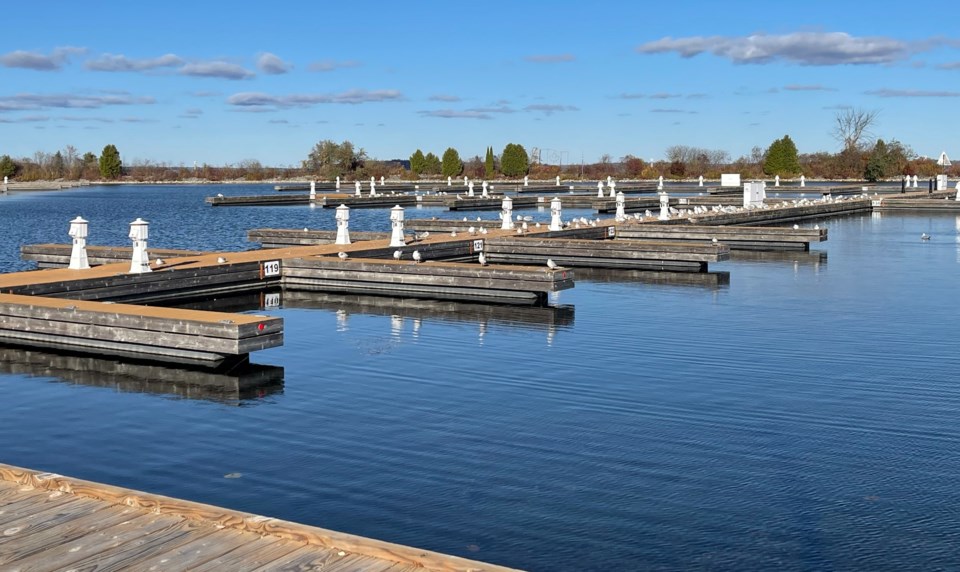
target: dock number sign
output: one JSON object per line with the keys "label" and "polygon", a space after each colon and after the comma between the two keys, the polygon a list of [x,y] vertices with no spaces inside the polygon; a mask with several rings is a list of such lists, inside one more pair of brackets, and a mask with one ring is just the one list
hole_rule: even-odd
{"label": "dock number sign", "polygon": [[262,274],[264,278],[271,277],[275,277],[280,276],[281,272],[281,262],[278,260],[271,261],[267,261],[263,262],[262,269]]}
{"label": "dock number sign", "polygon": [[484,249],[484,240],[480,239],[478,240],[474,240],[473,243],[473,252],[482,252]]}

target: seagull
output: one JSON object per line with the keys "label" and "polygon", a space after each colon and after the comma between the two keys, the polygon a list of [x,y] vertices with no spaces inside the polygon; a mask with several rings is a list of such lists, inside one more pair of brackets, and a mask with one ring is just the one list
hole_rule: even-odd
{"label": "seagull", "polygon": [[415,240],[422,240],[426,239],[429,235],[429,231],[425,231],[421,233],[414,232],[414,236]]}
{"label": "seagull", "polygon": [[345,260],[347,259],[349,255],[345,252],[342,252],[342,251],[338,253],[338,258],[339,256],[340,260]]}
{"label": "seagull", "polygon": [[164,264],[164,263],[163,259],[159,258],[158,257],[155,261],[155,265],[159,266]]}
{"label": "seagull", "polygon": [[459,194],[457,194],[456,197],[457,200],[462,200],[462,196]]}
{"label": "seagull", "polygon": [[465,222],[467,222],[468,218],[467,220],[467,217],[463,217],[462,221]]}
{"label": "seagull", "polygon": [[308,232],[308,227],[304,227],[303,230],[304,232]]}
{"label": "seagull", "polygon": [[481,217],[479,215],[476,219],[476,221],[480,222],[481,221]]}
{"label": "seagull", "polygon": [[541,224],[538,222],[536,223],[535,224],[535,228],[541,228]]}
{"label": "seagull", "polygon": [[558,268],[558,264],[553,261],[552,259],[548,258],[546,262],[547,266],[552,269],[554,269]]}
{"label": "seagull", "polygon": [[468,233],[472,235],[476,233],[476,229],[474,226],[470,226],[468,229]]}
{"label": "seagull", "polygon": [[484,253],[480,252],[478,259],[479,264],[482,266],[486,266],[487,264],[487,260]]}
{"label": "seagull", "polygon": [[412,257],[415,263],[419,263],[422,261],[422,257],[419,251],[415,250],[412,254]]}
{"label": "seagull", "polygon": [[718,240],[715,236],[713,239],[712,237],[712,243],[716,244],[717,242],[718,244]]}
{"label": "seagull", "polygon": [[793,227],[794,230],[798,230],[800,228],[798,224],[794,224]]}
{"label": "seagull", "polygon": [[457,236],[457,232],[454,230],[455,231],[451,231],[450,235],[451,237],[455,237]]}
{"label": "seagull", "polygon": [[396,260],[400,260],[402,256],[402,251],[398,250],[396,250],[393,254],[393,258]]}
{"label": "seagull", "polygon": [[926,241],[930,240],[931,236],[926,233],[923,233],[921,236],[921,240]]}
{"label": "seagull", "polygon": [[520,235],[523,234],[523,229],[521,228],[517,228],[516,230],[516,234]]}
{"label": "seagull", "polygon": [[218,263],[222,264],[227,262],[227,259],[223,257],[218,257],[217,260]]}
{"label": "seagull", "polygon": [[217,196],[218,198],[222,198],[225,196],[221,193],[218,193]]}
{"label": "seagull", "polygon": [[484,235],[488,234],[488,232],[487,228],[483,227],[485,228],[481,228],[480,233]]}
{"label": "seagull", "polygon": [[523,216],[519,215],[516,215],[516,219],[517,221],[521,221],[523,220]]}
{"label": "seagull", "polygon": [[527,216],[523,216],[522,220],[528,222],[533,221],[534,216],[528,215]]}
{"label": "seagull", "polygon": [[819,225],[815,225],[814,228],[815,230],[819,230],[820,229]]}

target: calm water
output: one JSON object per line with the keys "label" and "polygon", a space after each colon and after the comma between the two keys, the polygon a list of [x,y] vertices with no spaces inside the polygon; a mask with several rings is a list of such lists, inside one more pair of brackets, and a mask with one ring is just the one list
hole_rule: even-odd
{"label": "calm water", "polygon": [[[259,390],[222,395],[180,390],[162,380],[198,374],[146,368],[122,375],[105,362],[62,365],[52,376],[39,366],[4,366],[0,379],[0,461],[244,510],[531,570],[956,569],[960,536],[960,453],[957,302],[960,289],[960,218],[934,213],[829,219],[830,241],[815,247],[828,255],[713,265],[731,273],[729,286],[666,285],[632,281],[627,274],[580,280],[545,309],[489,308],[451,304],[400,304],[300,296],[269,312],[285,318],[286,345],[254,355],[256,363],[284,367],[283,379]],[[125,187],[0,196],[0,270],[28,268],[17,258],[20,243],[66,241],[67,221],[80,213],[91,222],[91,244],[126,244],[127,223],[140,215],[151,222],[151,245],[159,247],[245,249],[244,231],[252,227],[333,228],[333,212],[305,207],[211,209],[201,199],[209,194],[250,194],[266,187]],[[351,229],[387,230],[386,211],[353,211]],[[408,217],[443,216],[438,210],[409,210]],[[94,369],[81,376],[70,367]]]}

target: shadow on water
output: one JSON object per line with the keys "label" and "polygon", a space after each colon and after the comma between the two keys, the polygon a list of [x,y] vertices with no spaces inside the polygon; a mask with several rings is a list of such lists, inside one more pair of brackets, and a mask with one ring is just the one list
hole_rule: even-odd
{"label": "shadow on water", "polygon": [[50,378],[64,383],[107,388],[123,393],[141,393],[172,396],[183,399],[204,400],[233,405],[251,405],[267,395],[282,393],[284,385],[284,367],[246,363],[225,371],[169,367],[143,362],[114,360],[67,353],[52,353],[0,345],[0,372]]}
{"label": "shadow on water", "polygon": [[730,279],[730,273],[725,271],[692,272],[647,271],[643,270],[590,268],[576,268],[575,273],[575,279],[578,280],[605,283],[638,283],[656,285],[685,286],[698,287],[708,289],[724,289],[729,287]]}

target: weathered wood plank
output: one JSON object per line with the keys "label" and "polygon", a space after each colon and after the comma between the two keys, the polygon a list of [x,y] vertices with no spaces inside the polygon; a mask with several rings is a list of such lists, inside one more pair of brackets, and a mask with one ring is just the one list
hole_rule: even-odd
{"label": "weathered wood plank", "polygon": [[46,513],[41,519],[17,532],[8,534],[11,529],[7,527],[4,537],[0,537],[0,564],[8,564],[27,559],[34,556],[54,552],[57,546],[70,545],[69,551],[78,540],[85,539],[101,530],[126,522],[140,515],[133,509],[115,506],[92,500],[94,506],[80,510],[74,510],[60,518],[52,518]]}
{"label": "weathered wood plank", "polygon": [[[216,557],[205,563],[192,568],[191,572],[219,572],[229,570],[251,570],[261,567],[284,557],[293,552],[301,549],[304,545],[298,542],[290,541],[270,536],[258,536],[239,547],[221,556]],[[318,547],[311,547],[317,550],[331,550]]]}

